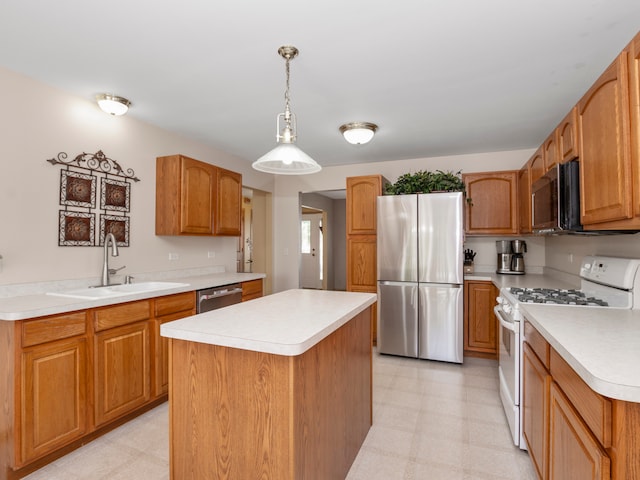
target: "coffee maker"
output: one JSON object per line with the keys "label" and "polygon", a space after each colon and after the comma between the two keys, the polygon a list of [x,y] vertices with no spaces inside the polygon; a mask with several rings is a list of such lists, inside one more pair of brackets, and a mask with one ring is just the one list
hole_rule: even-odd
{"label": "coffee maker", "polygon": [[497,268],[496,273],[500,274],[525,275],[525,268],[523,254],[527,251],[526,244],[523,240],[502,240],[496,241],[497,261]]}
{"label": "coffee maker", "polygon": [[511,242],[513,255],[512,253],[511,269],[512,273],[517,274],[525,274],[525,265],[524,261],[523,254],[527,252],[526,242],[522,240],[514,240]]}

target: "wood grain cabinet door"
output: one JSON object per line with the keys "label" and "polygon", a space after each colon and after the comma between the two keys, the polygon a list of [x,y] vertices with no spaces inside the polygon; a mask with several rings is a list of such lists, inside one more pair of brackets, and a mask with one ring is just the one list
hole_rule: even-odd
{"label": "wood grain cabinet door", "polygon": [[532,200],[531,193],[530,170],[530,165],[528,162],[518,173],[518,194],[519,232],[522,233],[532,233]]}
{"label": "wood grain cabinet door", "polygon": [[383,181],[380,175],[348,177],[346,190],[347,194],[346,202],[347,222],[347,235],[376,235],[377,231],[376,224],[377,223],[376,212],[377,197],[382,194],[382,185]]}
{"label": "wood grain cabinet door", "polygon": [[192,234],[213,234],[214,193],[216,189],[216,168],[206,163],[182,157],[181,211],[180,222],[180,232]]}
{"label": "wood grain cabinet door", "polygon": [[523,380],[524,384],[522,404],[523,412],[523,435],[527,444],[529,454],[539,479],[548,479],[548,455],[549,395],[549,390],[551,382],[551,376],[543,364],[538,358],[529,344],[525,342],[524,347],[523,370]]}
{"label": "wood grain cabinet door", "polygon": [[554,168],[560,162],[558,145],[557,132],[555,129],[548,137],[543,144],[544,165],[545,172],[550,170]]}
{"label": "wood grain cabinet door", "polygon": [[494,314],[493,308],[496,302],[496,293],[492,282],[482,281],[465,281],[466,294],[465,342],[464,349],[467,354],[474,352],[486,354],[483,356],[497,356],[497,320]]}
{"label": "wood grain cabinet door", "polygon": [[629,110],[627,53],[625,50],[610,66],[588,91],[578,103],[578,113],[581,174],[581,222],[586,226],[606,222],[631,218],[632,211],[632,184],[629,129]]}
{"label": "wood grain cabinet door", "polygon": [[542,177],[547,170],[545,163],[544,154],[544,146],[540,146],[534,154],[529,161],[530,163],[530,171],[531,183],[533,183],[541,177]]}
{"label": "wood grain cabinet door", "polygon": [[469,234],[518,234],[518,208],[517,193],[518,171],[500,171],[498,172],[487,172],[467,174],[463,174],[463,180],[466,186],[467,197],[471,199],[471,204],[467,203],[466,208],[465,231]]}
{"label": "wood grain cabinet door", "polygon": [[352,236],[347,239],[347,263],[348,267],[347,276],[347,291],[376,292],[377,288],[377,240],[375,236],[367,235],[361,236]]}
{"label": "wood grain cabinet door", "polygon": [[558,148],[559,157],[561,163],[569,161],[580,157],[577,128],[577,108],[573,107],[571,110],[561,122],[557,128]]}
{"label": "wood grain cabinet door", "polygon": [[95,388],[95,421],[98,426],[127,413],[149,401],[150,397],[150,380],[151,376],[150,361],[150,326],[148,320],[97,332],[95,336],[95,351],[96,357],[94,374]]}
{"label": "wood grain cabinet door", "polygon": [[238,173],[227,170],[221,168],[217,168],[216,195],[216,213],[214,221],[214,234],[228,236],[240,236],[241,232],[242,175]]}
{"label": "wood grain cabinet door", "polygon": [[552,382],[550,388],[549,467],[549,480],[568,480],[572,479],[589,480],[610,480],[610,458],[574,409],[569,401],[555,382]]}
{"label": "wood grain cabinet door", "polygon": [[22,464],[51,452],[64,445],[80,437],[87,432],[87,377],[86,373],[87,357],[87,340],[83,337],[43,344],[25,349],[22,354],[21,403],[21,460]]}

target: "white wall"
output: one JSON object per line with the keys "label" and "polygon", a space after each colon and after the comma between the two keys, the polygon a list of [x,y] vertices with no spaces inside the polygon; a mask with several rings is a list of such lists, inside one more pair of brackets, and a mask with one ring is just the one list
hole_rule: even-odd
{"label": "white wall", "polygon": [[[111,259],[112,267],[127,266],[123,274],[220,265],[234,272],[236,267],[236,238],[155,237],[155,157],[181,153],[243,174],[243,184],[269,192],[273,192],[273,176],[253,171],[248,162],[189,139],[135,120],[131,114],[123,117],[112,117],[100,111],[93,100],[77,97],[10,71],[0,68],[0,90],[4,92],[0,118],[0,228],[0,254],[3,258],[0,274],[0,285],[55,280],[100,277],[103,250],[96,247],[58,247],[59,180],[61,167],[51,165],[45,161],[65,151],[71,158],[83,152],[92,153],[101,150],[124,167],[133,169],[141,181],[131,186],[130,247],[120,249],[120,257]],[[179,261],[168,261],[169,252],[179,254]],[[207,251],[216,251],[215,259],[207,258]]]}
{"label": "white wall", "polygon": [[[535,151],[531,149],[515,151],[476,154],[360,164],[325,168],[317,174],[302,176],[280,176],[275,179],[274,219],[275,223],[274,234],[274,292],[297,287],[298,263],[296,253],[298,249],[297,221],[298,217],[298,193],[342,189],[346,188],[346,177],[373,174],[381,174],[391,182],[395,182],[401,174],[423,170],[461,171],[468,173],[480,171],[509,170],[520,169]],[[478,244],[491,244],[491,240],[480,239]],[[351,148],[346,143],[344,148]]]}

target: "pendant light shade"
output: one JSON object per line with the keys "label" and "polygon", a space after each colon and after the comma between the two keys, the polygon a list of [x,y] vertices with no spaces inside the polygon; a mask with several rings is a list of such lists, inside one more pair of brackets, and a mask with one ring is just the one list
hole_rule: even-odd
{"label": "pendant light shade", "polygon": [[112,115],[117,116],[123,115],[127,112],[131,102],[126,98],[109,94],[96,94],[96,100],[100,108],[105,112]]}
{"label": "pendant light shade", "polygon": [[298,55],[298,48],[291,46],[281,46],[277,52],[286,60],[285,111],[277,116],[276,134],[277,146],[254,162],[252,166],[255,170],[274,174],[295,175],[316,173],[322,169],[314,160],[295,145],[297,136],[295,115],[291,112],[290,105],[289,85],[290,75],[290,60]]}
{"label": "pendant light shade", "polygon": [[352,144],[365,144],[372,140],[378,127],[375,124],[366,122],[351,122],[343,125],[339,127],[340,132],[342,133],[346,141]]}

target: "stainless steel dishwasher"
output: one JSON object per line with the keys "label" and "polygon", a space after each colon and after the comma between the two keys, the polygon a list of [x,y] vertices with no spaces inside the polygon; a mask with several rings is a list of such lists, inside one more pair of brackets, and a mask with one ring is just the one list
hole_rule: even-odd
{"label": "stainless steel dishwasher", "polygon": [[199,290],[197,292],[197,313],[202,313],[238,303],[242,302],[242,287],[240,283],[228,285]]}

